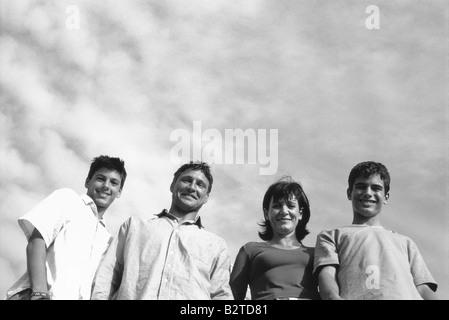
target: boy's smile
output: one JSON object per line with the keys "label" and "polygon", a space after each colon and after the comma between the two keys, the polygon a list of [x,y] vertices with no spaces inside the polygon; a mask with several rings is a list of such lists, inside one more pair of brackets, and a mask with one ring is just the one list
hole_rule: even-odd
{"label": "boy's smile", "polygon": [[85,186],[87,189],[87,195],[92,198],[96,205],[99,212],[100,213],[104,212],[116,198],[120,197],[121,191],[121,175],[117,171],[104,168],[100,168],[91,178],[92,179],[86,180]]}
{"label": "boy's smile", "polygon": [[385,193],[384,183],[378,174],[367,177],[360,177],[355,180],[352,190],[347,190],[348,199],[352,201],[352,205],[354,214],[354,223],[360,222],[363,223],[379,215],[383,205],[387,204],[387,202],[389,195]]}

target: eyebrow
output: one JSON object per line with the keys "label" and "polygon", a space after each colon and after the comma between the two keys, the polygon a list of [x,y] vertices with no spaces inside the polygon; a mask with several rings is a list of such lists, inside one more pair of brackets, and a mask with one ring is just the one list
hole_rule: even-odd
{"label": "eyebrow", "polygon": [[285,202],[285,203],[290,204],[296,204],[298,200],[296,198],[292,199],[289,199],[287,200],[283,198],[279,198],[279,199],[273,201],[273,204],[277,204]]}
{"label": "eyebrow", "polygon": [[198,177],[195,178],[195,177],[188,174],[183,176],[182,176],[178,179],[182,180],[187,179],[192,180],[196,180],[206,185],[207,185],[209,184],[205,181],[208,179],[205,180]]}
{"label": "eyebrow", "polygon": [[[101,173],[96,173],[95,176],[98,177],[107,178],[107,176]],[[119,178],[112,178],[109,180],[113,181],[120,182],[121,179]]]}
{"label": "eyebrow", "polygon": [[378,184],[376,183],[370,184],[363,182],[359,182],[354,184],[355,187],[360,186],[365,186],[369,185],[381,187],[383,190],[384,186],[382,184]]}

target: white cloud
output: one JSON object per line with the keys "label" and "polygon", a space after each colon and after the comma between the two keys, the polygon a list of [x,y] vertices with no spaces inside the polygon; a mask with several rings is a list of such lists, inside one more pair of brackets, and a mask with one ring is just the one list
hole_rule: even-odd
{"label": "white cloud", "polygon": [[[319,6],[307,1],[213,1],[121,2],[57,1],[37,5],[30,1],[9,1],[2,4],[4,32],[0,37],[1,85],[0,130],[2,135],[0,165],[1,190],[0,219],[3,236],[20,237],[17,219],[56,187],[68,186],[82,193],[90,159],[102,153],[125,159],[129,176],[122,197],[113,204],[106,218],[113,233],[129,215],[150,216],[169,206],[169,187],[176,165],[170,162],[170,133],[179,127],[190,131],[194,120],[202,121],[203,129],[279,129],[279,172],[273,176],[260,176],[257,165],[214,165],[216,182],[209,203],[203,208],[205,226],[226,238],[233,254],[247,241],[259,241],[257,234],[263,193],[277,177],[288,173],[303,184],[312,205],[311,232],[304,243],[312,246],[318,230],[351,222],[350,202],[345,198],[347,174],[357,162],[371,159],[384,162],[393,174],[392,198],[385,222],[418,240],[431,263],[430,268],[441,280],[445,263],[435,257],[447,252],[439,242],[443,236],[425,237],[430,230],[442,236],[447,225],[435,222],[444,217],[447,200],[441,186],[447,185],[447,170],[435,170],[447,164],[446,140],[447,66],[442,63],[447,52],[439,44],[448,36],[442,30],[444,23],[440,2],[408,5],[384,4],[380,31],[369,31],[364,28],[365,8],[350,1],[346,5],[326,2]],[[22,264],[25,242],[22,238],[12,249],[1,247],[0,269],[6,273],[0,282],[0,292],[6,290]],[[81,17],[79,30],[65,29],[66,9],[68,4],[79,5]],[[436,218],[430,221],[423,212],[428,204]],[[442,293],[449,297],[449,289],[441,284]]]}

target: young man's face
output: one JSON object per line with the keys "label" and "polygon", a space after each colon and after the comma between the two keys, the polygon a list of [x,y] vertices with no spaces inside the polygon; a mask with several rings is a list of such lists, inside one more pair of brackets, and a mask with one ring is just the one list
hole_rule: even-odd
{"label": "young man's face", "polygon": [[281,199],[275,202],[273,201],[273,197],[270,201],[269,209],[264,211],[266,219],[268,220],[274,232],[275,233],[284,235],[294,233],[302,215],[301,209],[298,204],[297,198],[293,196],[287,200]]}
{"label": "young man's face", "polygon": [[360,177],[355,180],[352,191],[348,190],[347,192],[348,198],[352,203],[353,210],[354,214],[363,218],[371,218],[377,216],[381,211],[383,205],[387,204],[389,194],[385,192],[384,183],[378,174],[366,178],[364,177]]}
{"label": "young man's face", "polygon": [[87,189],[87,195],[92,198],[97,207],[99,212],[104,212],[112,203],[115,199],[120,197],[121,193],[121,175],[117,171],[104,168],[101,168],[94,173],[90,180],[86,179],[85,186]]}
{"label": "young man's face", "polygon": [[173,206],[182,212],[188,213],[190,212],[197,211],[207,202],[209,195],[208,191],[209,189],[209,181],[202,171],[198,170],[187,170],[181,174],[175,182],[170,186],[170,190],[172,193],[172,198]]}

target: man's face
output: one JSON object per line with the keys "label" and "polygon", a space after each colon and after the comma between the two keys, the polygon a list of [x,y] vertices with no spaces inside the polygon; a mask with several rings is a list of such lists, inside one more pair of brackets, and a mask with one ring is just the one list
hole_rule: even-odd
{"label": "man's face", "polygon": [[187,170],[181,174],[175,182],[171,184],[170,190],[172,193],[172,198],[173,206],[182,212],[188,213],[194,211],[198,211],[207,201],[209,197],[208,188],[209,190],[209,181],[202,171],[198,170]]}
{"label": "man's face", "polygon": [[385,193],[384,183],[378,174],[366,178],[364,177],[360,177],[355,180],[352,191],[348,190],[347,192],[348,198],[352,203],[353,213],[364,218],[371,218],[377,216],[381,211],[383,205],[387,204],[388,196],[390,195]]}
{"label": "man's face", "polygon": [[112,203],[115,199],[120,197],[121,193],[121,175],[117,171],[104,168],[101,168],[94,173],[91,179],[86,179],[85,186],[87,189],[87,195],[92,198],[97,207],[99,212],[104,212]]}

